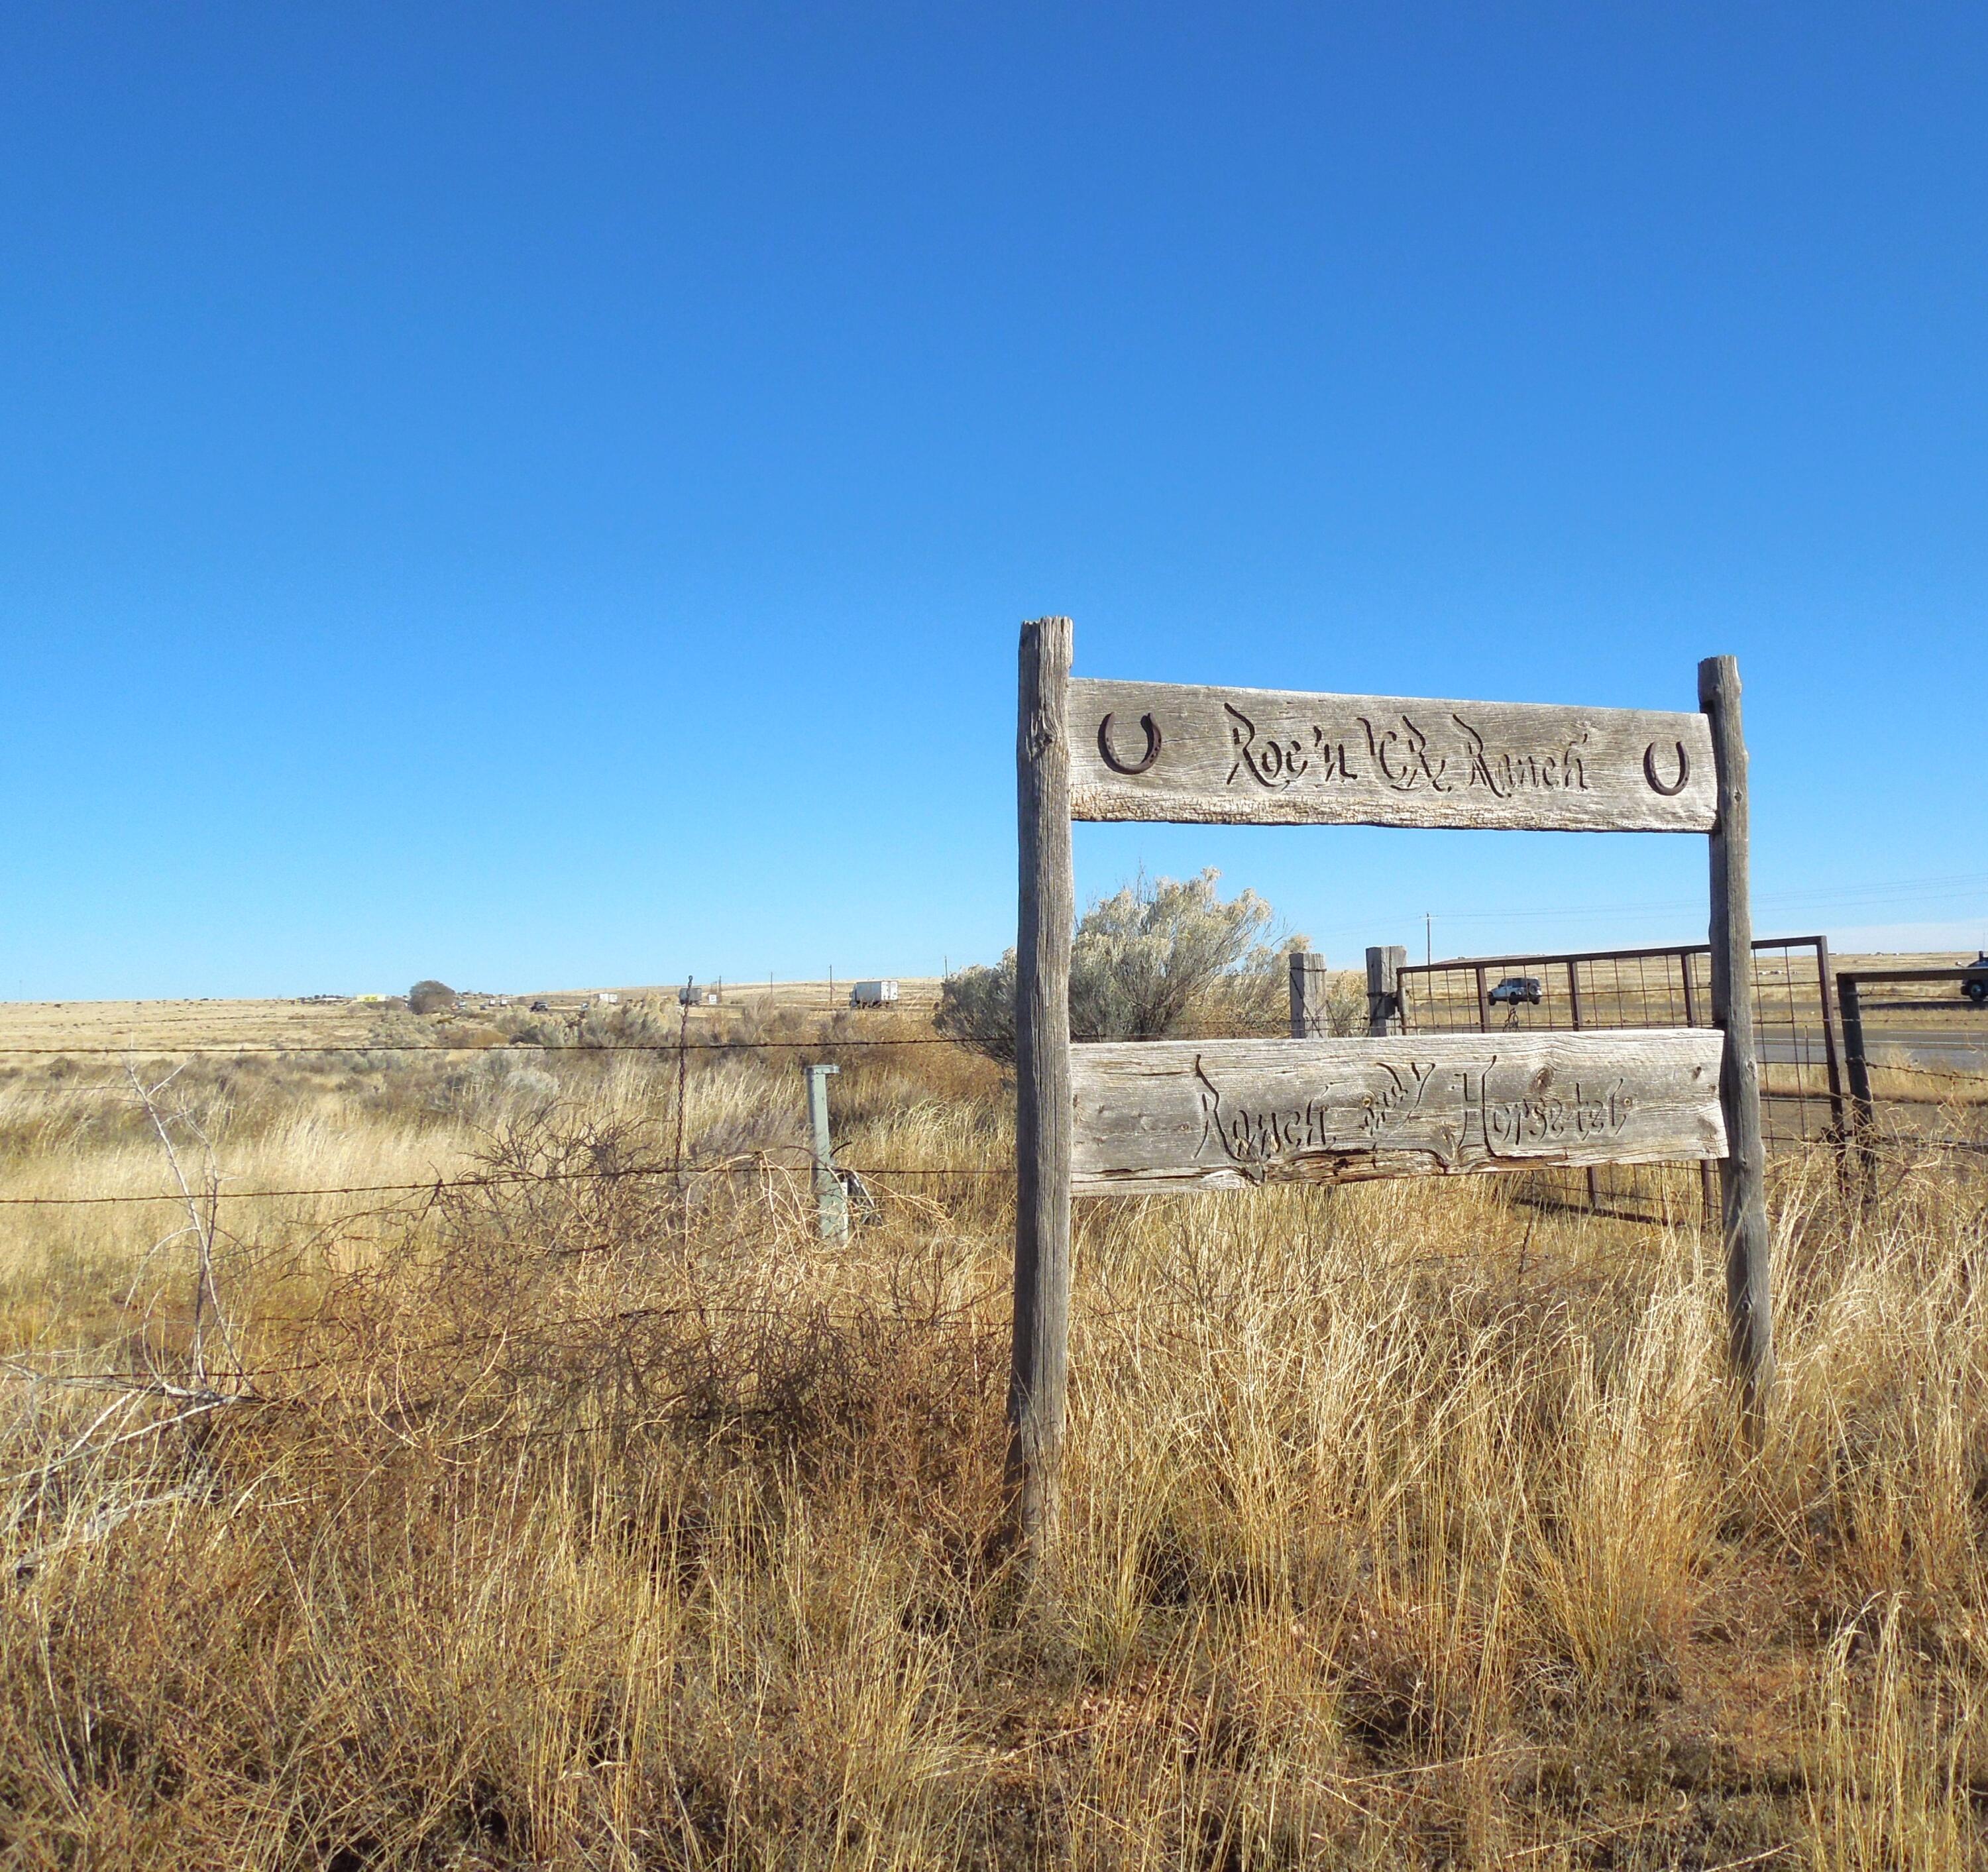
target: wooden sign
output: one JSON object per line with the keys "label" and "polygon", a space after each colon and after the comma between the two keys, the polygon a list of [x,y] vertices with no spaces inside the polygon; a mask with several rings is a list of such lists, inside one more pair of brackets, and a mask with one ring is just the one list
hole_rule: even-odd
{"label": "wooden sign", "polygon": [[1709,723],[1702,714],[1344,695],[1073,678],[1068,689],[1071,816],[1077,819],[1275,823],[1358,823],[1394,826],[1709,832],[1716,816],[1717,792]]}
{"label": "wooden sign", "polygon": [[[1067,1408],[1072,1197],[1685,1158],[1720,1160],[1729,1331],[1750,1421],[1756,1425],[1773,1380],[1771,1297],[1752,990],[1746,769],[1736,664],[1726,656],[1700,663],[1698,714],[1341,695],[1073,678],[1070,620],[1050,617],[1023,625],[1019,667],[1015,1300],[1008,1466],[1019,1529],[1033,1540],[1050,1527]],[[1070,1044],[1070,977],[1074,920],[1072,819],[1695,832],[1709,834],[1712,1029],[1415,1036],[1378,1031],[1368,1039]],[[1391,1019],[1381,990],[1369,1012],[1379,1030]]]}
{"label": "wooden sign", "polygon": [[1543,1167],[1723,1157],[1726,1145],[1718,1094],[1723,1036],[1715,1030],[1684,1029],[1405,1036],[1384,1039],[1222,1040],[1094,1043],[1073,1047],[1073,1194],[1080,1196],[1244,1188],[1273,1182],[1338,1182],[1378,1178],[1472,1174]]}

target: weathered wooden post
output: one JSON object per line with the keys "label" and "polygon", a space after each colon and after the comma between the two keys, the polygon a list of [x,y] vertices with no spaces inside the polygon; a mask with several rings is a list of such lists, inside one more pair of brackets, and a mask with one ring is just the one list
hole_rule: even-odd
{"label": "weathered wooden post", "polygon": [[1023,625],[1020,639],[1017,751],[1019,870],[1016,1026],[1016,1204],[1013,1353],[1009,1403],[1008,1478],[1020,1535],[1033,1545],[1050,1531],[1055,1516],[1058,1466],[1066,1415],[1070,1276],[1072,1107],[1069,986],[1074,911],[1067,712],[1073,627],[1067,617],[1045,617]]}
{"label": "weathered wooden post", "polygon": [[1399,985],[1399,972],[1407,965],[1405,946],[1370,946],[1365,951],[1368,1002],[1368,1032],[1370,1037],[1382,1037],[1405,1031]]}
{"label": "weathered wooden post", "polygon": [[840,1242],[847,1239],[848,1227],[847,1199],[833,1164],[827,1097],[827,1078],[840,1072],[835,1064],[804,1063],[814,1187],[817,1205],[820,1239]]}
{"label": "weathered wooden post", "polygon": [[1764,1158],[1756,1053],[1750,888],[1747,756],[1743,734],[1740,677],[1734,657],[1706,658],[1699,667],[1699,703],[1710,728],[1716,786],[1716,818],[1709,836],[1711,985],[1713,1023],[1725,1032],[1719,1090],[1728,1149],[1720,1164],[1723,1228],[1725,1239],[1729,1342],[1746,1412],[1756,1426],[1767,1406],[1774,1379],[1769,1228],[1764,1203]]}
{"label": "weathered wooden post", "polygon": [[1292,1039],[1318,1038],[1328,1033],[1327,1006],[1328,989],[1327,960],[1324,956],[1310,950],[1297,950],[1290,954],[1290,1030]]}

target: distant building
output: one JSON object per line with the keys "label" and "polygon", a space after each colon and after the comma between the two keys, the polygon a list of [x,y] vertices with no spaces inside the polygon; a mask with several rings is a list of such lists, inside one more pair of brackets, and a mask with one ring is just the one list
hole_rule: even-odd
{"label": "distant building", "polygon": [[597,1005],[610,1006],[619,1005],[620,999],[619,993],[613,991],[597,991],[593,997]]}

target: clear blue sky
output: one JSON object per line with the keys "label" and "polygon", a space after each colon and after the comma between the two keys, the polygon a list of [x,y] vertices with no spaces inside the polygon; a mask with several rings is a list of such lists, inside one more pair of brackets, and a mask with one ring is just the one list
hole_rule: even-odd
{"label": "clear blue sky", "polygon": [[[1295,688],[1689,708],[1700,655],[1740,656],[1754,763],[1760,925],[1988,938],[1988,14],[1976,5],[1680,5],[1229,6],[93,5],[68,0],[0,13],[0,995],[61,998],[398,988],[420,974],[489,987],[934,970],[1013,941],[1014,637],[1025,616],[1073,614],[1080,673]],[[1338,958],[1435,927],[1438,953],[1701,935],[1702,840],[1344,830],[1080,827],[1079,892],[1215,863]]]}

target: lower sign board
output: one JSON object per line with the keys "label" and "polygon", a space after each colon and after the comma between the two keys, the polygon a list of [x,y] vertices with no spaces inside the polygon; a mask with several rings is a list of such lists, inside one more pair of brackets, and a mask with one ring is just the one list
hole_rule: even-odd
{"label": "lower sign board", "polygon": [[1073,1194],[1081,1196],[1240,1188],[1272,1182],[1335,1182],[1385,1177],[1470,1174],[1546,1167],[1723,1157],[1727,1147],[1718,1093],[1723,1034],[1714,1029],[1434,1034],[1373,1039],[1102,1042],[1073,1047]]}

